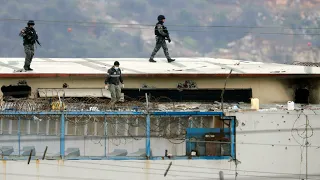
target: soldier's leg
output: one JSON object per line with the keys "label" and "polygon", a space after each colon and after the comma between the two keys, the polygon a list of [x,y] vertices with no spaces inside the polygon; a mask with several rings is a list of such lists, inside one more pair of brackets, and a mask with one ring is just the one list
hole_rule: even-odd
{"label": "soldier's leg", "polygon": [[108,88],[111,94],[111,102],[110,102],[112,107],[114,107],[114,105],[116,101],[116,94],[115,85],[113,84],[109,84]]}
{"label": "soldier's leg", "polygon": [[118,84],[115,88],[116,94],[116,98],[117,102],[120,101],[121,97],[121,86],[119,85]]}
{"label": "soldier's leg", "polygon": [[33,56],[33,51],[32,53],[31,45],[26,45],[25,44],[24,49],[26,55],[25,56],[25,60],[24,69],[28,69],[30,66],[31,60]]}
{"label": "soldier's leg", "polygon": [[169,59],[171,59],[169,55],[168,49],[167,45],[165,41],[163,41],[162,44],[161,44],[166,58]]}
{"label": "soldier's leg", "polygon": [[172,62],[176,60],[175,59],[171,59],[170,55],[169,54],[167,45],[165,41],[163,41],[162,46],[164,53],[168,61],[168,62]]}
{"label": "soldier's leg", "polygon": [[35,48],[34,50],[34,45],[32,45],[30,49],[31,51],[31,55],[29,69],[34,56]]}
{"label": "soldier's leg", "polygon": [[154,49],[151,55],[150,59],[153,59],[157,52],[158,52],[162,45],[162,40],[161,39],[157,37],[156,40],[156,44]]}

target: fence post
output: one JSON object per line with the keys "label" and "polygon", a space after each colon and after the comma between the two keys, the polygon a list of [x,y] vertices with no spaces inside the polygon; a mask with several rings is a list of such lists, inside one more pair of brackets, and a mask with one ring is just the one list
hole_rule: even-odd
{"label": "fence post", "polygon": [[21,120],[19,115],[18,120],[18,145],[19,155],[20,157],[21,143]]}
{"label": "fence post", "polygon": [[231,122],[231,131],[230,129],[231,133],[231,157],[234,159],[236,159],[235,148],[235,134],[236,122],[235,117],[232,117]]}
{"label": "fence post", "polygon": [[105,140],[104,145],[104,155],[106,158],[107,154],[107,126],[106,115],[104,115],[104,142]]}
{"label": "fence post", "polygon": [[224,175],[223,171],[220,171],[219,174],[219,180],[224,180]]}
{"label": "fence post", "polygon": [[61,114],[60,127],[60,155],[62,159],[64,159],[65,153],[65,118],[63,110]]}
{"label": "fence post", "polygon": [[147,159],[151,158],[150,157],[150,115],[148,112],[146,119],[146,123],[147,127],[146,128],[146,149]]}

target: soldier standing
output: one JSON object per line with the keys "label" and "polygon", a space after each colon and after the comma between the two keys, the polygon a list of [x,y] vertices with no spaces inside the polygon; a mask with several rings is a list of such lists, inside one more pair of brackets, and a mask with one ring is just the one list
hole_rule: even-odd
{"label": "soldier standing", "polygon": [[36,41],[41,47],[41,45],[38,40],[38,36],[36,30],[35,32],[34,26],[35,24],[33,20],[29,20],[26,27],[20,31],[19,36],[23,37],[23,41],[24,51],[26,55],[25,56],[24,70],[28,71],[32,71],[33,69],[30,68],[31,63],[34,55],[34,48]]}
{"label": "soldier standing", "polygon": [[124,85],[120,68],[119,69],[120,64],[118,61],[114,61],[114,66],[108,70],[108,75],[106,79],[105,80],[105,88],[109,90],[111,94],[111,104],[113,109],[115,104],[115,103],[119,101],[121,97],[121,90],[120,84],[121,82],[123,88],[124,86]]}
{"label": "soldier standing", "polygon": [[159,15],[158,18],[158,23],[156,24],[154,32],[155,32],[156,38],[156,45],[153,51],[149,60],[149,62],[157,62],[153,59],[154,57],[161,47],[162,47],[165,55],[169,63],[175,61],[175,59],[171,59],[169,55],[168,49],[165,40],[168,40],[169,44],[171,41],[168,30],[167,29],[163,24],[165,21],[165,16],[163,15]]}

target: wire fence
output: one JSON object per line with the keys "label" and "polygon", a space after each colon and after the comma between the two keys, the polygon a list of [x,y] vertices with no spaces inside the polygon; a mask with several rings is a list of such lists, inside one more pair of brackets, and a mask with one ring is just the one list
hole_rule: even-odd
{"label": "wire fence", "polygon": [[2,98],[0,118],[1,119],[0,128],[2,151],[8,156],[25,156],[30,154],[30,150],[33,150],[34,156],[39,155],[48,147],[47,153],[53,156],[73,156],[77,157],[90,156],[106,157],[113,156],[132,156],[137,157],[164,156],[167,152],[177,156],[185,156],[191,152],[186,152],[186,134],[188,128],[209,128],[213,127],[212,116],[221,116],[223,112],[203,112],[201,116],[199,112],[189,111],[180,107],[168,98],[164,97],[155,98],[147,95],[135,98],[125,97],[122,101],[117,103],[117,111],[111,110],[110,98],[106,97],[84,97],[74,98],[66,97],[64,90],[58,90],[54,92],[38,92],[26,98],[20,98],[6,96]]}
{"label": "wire fence", "polygon": [[[187,151],[187,143],[186,134],[188,128],[213,129],[213,116],[222,116],[217,112],[192,112],[188,111],[170,112],[154,112],[128,111],[81,111],[41,111],[2,111],[0,115],[0,139],[1,145],[0,150],[2,155],[10,157],[24,157],[29,155],[32,148],[34,156],[41,156],[47,147],[47,156],[56,158],[60,158],[64,153],[66,157],[88,157],[92,156],[97,157],[116,157],[123,156],[128,157],[143,158],[152,156],[156,157],[165,156],[167,152],[175,156],[186,156],[191,153]],[[197,145],[195,148],[204,148]],[[205,155],[204,153],[199,155]]]}

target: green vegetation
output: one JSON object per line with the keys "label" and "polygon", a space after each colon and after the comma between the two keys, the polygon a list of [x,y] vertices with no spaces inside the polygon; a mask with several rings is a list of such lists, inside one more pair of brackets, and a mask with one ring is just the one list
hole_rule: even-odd
{"label": "green vegetation", "polygon": [[[302,19],[300,14],[304,9],[297,8],[293,10],[289,7],[282,12],[284,18],[282,22],[273,20],[277,13],[263,3],[259,4],[236,4],[241,1],[231,0],[227,2],[220,0],[212,1],[186,0],[119,0],[115,1],[109,0],[34,0],[30,1],[20,0],[12,0],[3,2],[0,8],[0,27],[2,31],[0,37],[1,41],[0,56],[5,57],[11,57],[24,56],[22,46],[22,39],[18,37],[18,33],[26,24],[27,20],[32,19],[36,21],[36,28],[43,46],[36,49],[36,57],[142,57],[149,58],[151,45],[146,43],[141,37],[148,35],[147,39],[153,41],[153,37],[148,32],[153,32],[153,26],[156,22],[157,14],[164,14],[167,18],[166,24],[171,32],[171,37],[174,42],[179,42],[180,46],[175,48],[207,54],[219,48],[228,48],[226,44],[239,40],[250,32],[257,32],[253,29],[246,28],[220,27],[224,26],[285,26],[290,28],[309,27],[316,27],[320,23],[318,18],[315,22],[307,18]],[[112,23],[129,24],[134,21],[146,25],[140,31],[138,26],[132,26],[126,27],[101,23]],[[304,31],[296,29],[295,33],[318,33],[313,30]],[[282,36],[278,35],[275,39],[281,44]],[[271,55],[278,60],[283,55]],[[17,21],[8,19],[21,19],[26,21]],[[96,20],[97,24],[86,23]],[[319,42],[315,37],[312,44]],[[219,27],[199,27],[201,26],[221,26]],[[72,28],[72,32],[68,32],[68,28]],[[263,38],[268,40],[268,35]],[[169,26],[171,25],[182,25],[180,26]],[[264,32],[272,30],[265,29]],[[173,55],[175,50],[171,50]]]}

